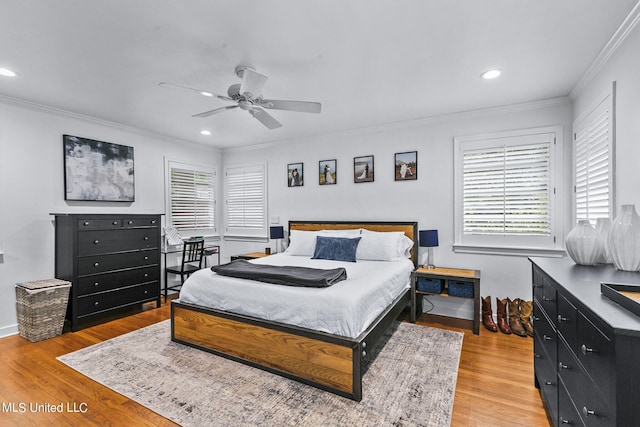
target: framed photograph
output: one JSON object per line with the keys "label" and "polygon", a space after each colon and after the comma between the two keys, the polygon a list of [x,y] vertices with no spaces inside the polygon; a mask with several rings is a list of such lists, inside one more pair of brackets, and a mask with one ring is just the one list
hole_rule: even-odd
{"label": "framed photograph", "polygon": [[369,155],[371,156],[354,157],[354,183],[370,182],[374,182],[374,155]]}
{"label": "framed photograph", "polygon": [[334,160],[325,160],[319,161],[319,185],[329,185],[337,183],[337,160],[333,159]]}
{"label": "framed photograph", "polygon": [[417,180],[418,165],[417,162],[417,150],[412,152],[396,153],[395,156],[394,168],[395,170],[394,175],[396,181]]}
{"label": "framed photograph", "polygon": [[303,180],[303,163],[293,163],[288,165],[288,186],[290,187],[303,186],[304,181]]}
{"label": "framed photograph", "polygon": [[134,187],[134,148],[127,146],[68,135],[63,135],[65,181],[65,200],[74,201],[104,201],[133,202],[135,194]]}

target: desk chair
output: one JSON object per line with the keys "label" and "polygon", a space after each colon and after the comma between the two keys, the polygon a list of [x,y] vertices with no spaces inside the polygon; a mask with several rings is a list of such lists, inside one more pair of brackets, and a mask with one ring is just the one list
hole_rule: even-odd
{"label": "desk chair", "polygon": [[[182,260],[179,266],[165,267],[165,278],[164,298],[166,304],[168,290],[176,290],[180,289],[185,280],[191,274],[201,269],[204,249],[204,239],[186,240],[183,244]],[[168,273],[180,275],[181,279],[180,285],[168,286]]]}

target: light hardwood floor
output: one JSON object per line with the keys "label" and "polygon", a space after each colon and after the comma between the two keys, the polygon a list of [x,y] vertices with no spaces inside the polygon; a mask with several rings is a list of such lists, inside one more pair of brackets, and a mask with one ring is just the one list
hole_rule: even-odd
{"label": "light hardwood floor", "polygon": [[[25,426],[60,425],[171,426],[175,424],[140,405],[94,382],[57,361],[56,357],[169,318],[170,314],[168,303],[157,310],[154,304],[149,304],[129,316],[87,328],[75,333],[68,333],[33,344],[18,335],[0,339],[0,398],[1,404],[0,425]],[[538,391],[533,384],[532,339],[493,333],[482,329],[479,337],[464,329],[430,323],[427,325],[465,332],[453,411],[452,426],[522,426],[533,427],[549,425]],[[43,405],[49,404],[49,409],[62,404],[63,412],[31,412],[36,404]],[[417,323],[427,324],[423,315]]]}

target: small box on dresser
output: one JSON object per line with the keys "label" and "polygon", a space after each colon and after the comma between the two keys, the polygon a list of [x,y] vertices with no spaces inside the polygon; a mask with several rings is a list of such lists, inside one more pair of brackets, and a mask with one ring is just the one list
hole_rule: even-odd
{"label": "small box on dresser", "polygon": [[94,319],[104,314],[123,308],[156,300],[156,306],[160,308],[160,215],[114,214],[55,214],[55,263],[56,277],[72,283],[67,313],[73,331],[77,331],[85,320]]}

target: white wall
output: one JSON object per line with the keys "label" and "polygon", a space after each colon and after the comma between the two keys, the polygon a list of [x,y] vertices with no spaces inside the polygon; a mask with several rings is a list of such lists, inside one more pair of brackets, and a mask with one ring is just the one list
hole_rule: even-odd
{"label": "white wall", "polygon": [[621,204],[636,204],[636,210],[640,210],[640,191],[637,186],[640,181],[640,57],[640,31],[637,27],[620,46],[593,79],[578,93],[573,95],[575,105],[574,110],[576,118],[581,116],[607,93],[614,81],[616,82],[616,127],[616,153],[615,157],[616,179],[616,190],[617,212]]}
{"label": "white wall", "polygon": [[[439,229],[440,246],[434,250],[437,265],[481,270],[481,296],[506,297],[532,299],[530,264],[526,257],[464,254],[453,253],[453,138],[459,136],[552,125],[564,125],[564,141],[565,174],[562,188],[558,188],[562,204],[568,204],[571,184],[569,147],[572,111],[568,99],[555,99],[524,105],[458,114],[434,119],[427,119],[338,134],[313,137],[245,149],[223,150],[224,165],[260,162],[268,162],[268,183],[269,217],[280,217],[280,224],[286,226],[288,220],[407,220],[418,221],[420,229]],[[394,152],[418,151],[418,181],[394,181]],[[439,298],[433,312],[465,318],[473,318],[471,301]],[[375,182],[355,184],[353,176],[353,157],[375,155]],[[337,158],[337,185],[318,185],[318,161]],[[250,251],[263,251],[266,243],[224,242],[223,257]],[[304,162],[304,186],[289,188],[286,181],[287,163]],[[566,215],[565,226],[570,221]]]}
{"label": "white wall", "polygon": [[[0,337],[17,332],[15,283],[54,277],[54,227],[50,213],[164,213],[164,156],[195,163],[207,162],[219,166],[221,157],[218,150],[199,145],[172,140],[86,118],[8,103],[0,103],[0,180],[0,251],[5,253],[0,258]],[[63,147],[62,134],[70,134],[134,147],[135,175],[135,203],[78,202],[65,202],[64,196]]]}

